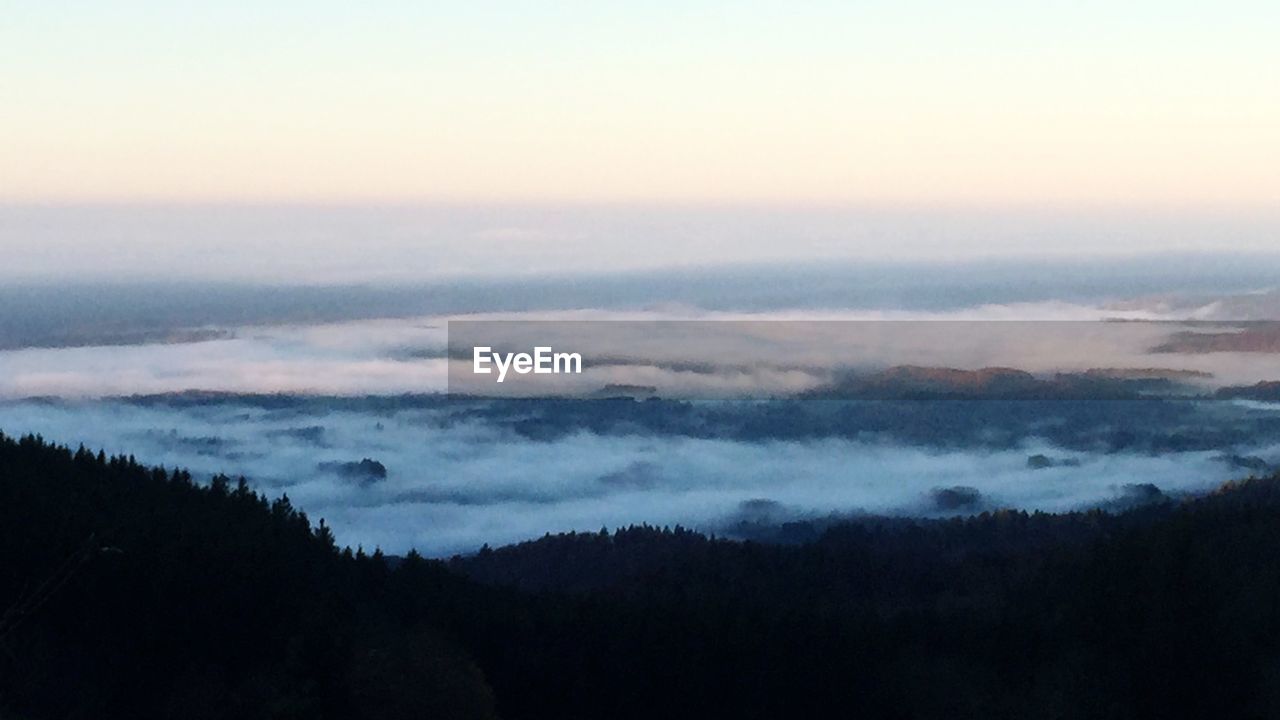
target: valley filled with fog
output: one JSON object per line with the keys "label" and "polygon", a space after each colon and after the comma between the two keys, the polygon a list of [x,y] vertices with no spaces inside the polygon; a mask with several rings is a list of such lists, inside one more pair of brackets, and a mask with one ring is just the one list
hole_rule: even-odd
{"label": "valley filled with fog", "polygon": [[1280,458],[1280,405],[1213,402],[1202,404],[1104,401],[1078,403],[1013,401],[1013,407],[986,401],[782,401],[778,403],[588,400],[559,403],[459,400],[438,396],[371,398],[229,396],[11,402],[0,406],[0,424],[69,443],[133,454],[143,463],[187,467],[198,477],[241,474],[270,496],[284,494],[315,519],[323,517],[342,542],[401,553],[413,547],[431,555],[450,554],[572,530],[588,531],[640,523],[687,526],[723,535],[748,535],[764,526],[861,514],[942,516],[1008,507],[1057,511],[1099,506],[1117,507],[1209,489],[1227,479],[1260,473]]}
{"label": "valley filled with fog", "polygon": [[[1011,263],[966,275],[953,267],[743,269],[687,273],[671,288],[647,276],[594,276],[534,283],[509,279],[393,288],[341,287],[156,286],[153,293],[101,285],[8,287],[0,329],[0,431],[134,456],[142,463],[189,468],[198,479],[243,475],[258,491],[287,497],[314,519],[323,517],[343,544],[440,556],[572,530],[591,531],[635,524],[680,525],[735,538],[804,534],[835,520],[865,514],[938,517],[1005,508],[1051,511],[1126,507],[1195,492],[1280,466],[1280,398],[1265,381],[1280,379],[1275,319],[1280,297],[1265,284],[1266,267],[1224,283],[1239,261],[1224,260],[1205,269],[1224,290],[1208,293],[1199,277],[1113,263],[1098,264],[1089,280],[1050,274],[1044,265]],[[451,389],[451,370],[468,361],[449,348],[449,322],[500,321],[595,350],[598,361],[575,383],[522,398]],[[645,328],[624,356],[599,339]],[[80,322],[36,323],[41,316]]]}

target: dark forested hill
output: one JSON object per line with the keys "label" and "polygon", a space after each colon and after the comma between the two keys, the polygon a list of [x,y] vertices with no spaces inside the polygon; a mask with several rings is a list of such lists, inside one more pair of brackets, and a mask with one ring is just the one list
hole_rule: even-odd
{"label": "dark forested hill", "polygon": [[226,479],[199,485],[183,473],[144,468],[131,461],[0,437],[0,717],[29,718],[353,718],[468,717],[545,718],[734,717],[1000,718],[1276,717],[1280,706],[1280,480],[1251,480],[1189,502],[1160,502],[1127,512],[1051,515],[1004,512],[946,521],[868,519],[825,527],[811,542],[787,546],[714,540],[690,531],[647,528],[557,536],[439,564],[412,555],[397,562],[337,549],[327,528],[314,526],[283,499],[271,502]]}
{"label": "dark forested hill", "polygon": [[315,527],[285,499],[271,502],[222,477],[202,488],[185,473],[143,468],[132,461],[53,447],[31,437],[18,441],[0,436],[0,702],[0,717],[39,718],[421,717],[446,711],[448,717],[491,717],[493,699],[480,673],[464,654],[424,623],[394,618],[380,603],[388,576],[382,558],[339,553],[327,528]]}

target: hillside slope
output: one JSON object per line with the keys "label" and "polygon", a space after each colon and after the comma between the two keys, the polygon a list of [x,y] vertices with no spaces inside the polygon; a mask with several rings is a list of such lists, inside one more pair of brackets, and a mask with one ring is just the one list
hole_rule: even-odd
{"label": "hillside slope", "polygon": [[1116,515],[1097,512],[1057,515],[1002,512],[949,521],[870,519],[833,525],[809,543],[787,546],[714,540],[694,532],[651,528],[563,535],[441,563],[411,555],[397,561],[337,549],[330,533],[282,500],[271,502],[224,478],[202,487],[183,473],[143,468],[133,461],[0,437],[0,717],[412,718],[871,717],[1275,717],[1280,709],[1280,480],[1250,480],[1189,502],[1164,501]]}

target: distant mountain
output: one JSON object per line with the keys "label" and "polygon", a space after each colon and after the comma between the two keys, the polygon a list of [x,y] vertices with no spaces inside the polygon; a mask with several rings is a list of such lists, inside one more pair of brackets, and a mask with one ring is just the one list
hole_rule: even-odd
{"label": "distant mountain", "polygon": [[1268,402],[1280,402],[1280,381],[1263,381],[1250,386],[1234,386],[1221,388],[1215,392],[1215,396],[1220,399],[1244,399]]}
{"label": "distant mountain", "polygon": [[1082,373],[1059,373],[1045,377],[1014,368],[990,367],[970,370],[942,367],[896,366],[881,371],[848,373],[834,383],[808,393],[807,397],[891,400],[944,400],[948,399],[997,400],[1068,400],[1137,399],[1153,393],[1171,393],[1180,387],[1173,381],[1191,379],[1184,375],[1150,371],[1132,372],[1093,370]]}
{"label": "distant mountain", "polygon": [[1261,353],[1280,353],[1280,322],[1252,322],[1239,324],[1235,328],[1228,324],[1222,324],[1228,329],[1224,331],[1188,331],[1176,333],[1167,341],[1153,348],[1151,352],[1160,353],[1202,354],[1228,352]]}

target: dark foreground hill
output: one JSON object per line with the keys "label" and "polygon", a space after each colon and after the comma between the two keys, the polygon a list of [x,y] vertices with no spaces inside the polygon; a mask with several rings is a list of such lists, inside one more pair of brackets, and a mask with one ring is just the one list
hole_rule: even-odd
{"label": "dark foreground hill", "polygon": [[331,534],[282,500],[271,502],[223,478],[201,486],[184,474],[144,468],[133,462],[0,436],[0,718],[571,718],[734,717],[1003,718],[1276,717],[1280,704],[1280,480],[1252,480],[1187,503],[1164,502],[1117,515],[996,513],[955,521],[868,520],[834,526],[809,543],[787,546],[715,541],[688,531],[645,528],[556,536],[441,564],[413,556],[397,561],[336,549]]}

